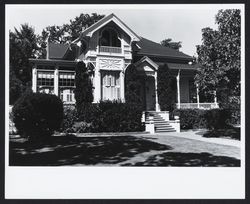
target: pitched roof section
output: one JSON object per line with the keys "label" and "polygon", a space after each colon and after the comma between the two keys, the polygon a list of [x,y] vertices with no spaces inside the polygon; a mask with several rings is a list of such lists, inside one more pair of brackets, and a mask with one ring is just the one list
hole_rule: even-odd
{"label": "pitched roof section", "polygon": [[[168,65],[169,69],[173,69],[188,70],[197,70],[202,67],[198,64],[190,64],[174,63],[166,63]],[[166,64],[162,62],[156,62],[156,64],[160,66]]]}
{"label": "pitched roof section", "polygon": [[88,28],[83,31],[80,35],[80,37],[76,39],[73,43],[77,42],[81,37],[87,36],[91,37],[94,32],[102,27],[108,23],[112,21],[115,23],[131,37],[133,41],[139,41],[140,39],[140,37],[134,32],[123,22],[114,14],[113,13],[107,16],[106,16],[92,25]]}
{"label": "pitched roof section", "polygon": [[63,59],[63,58],[65,55],[69,47],[69,45],[65,44],[61,44],[49,43],[48,50],[49,48],[49,59]]}
{"label": "pitched roof section", "polygon": [[135,54],[140,55],[148,56],[161,57],[177,58],[181,59],[191,60],[193,59],[192,57],[174,49],[167,47],[163,46],[160,44],[152,41],[145,38],[141,38],[141,39],[137,44],[141,49]]}
{"label": "pitched roof section", "polygon": [[139,65],[144,63],[145,62],[146,62],[152,66],[155,70],[158,70],[158,64],[151,60],[149,57],[146,56],[142,58],[134,64],[136,65],[134,66],[139,66]]}

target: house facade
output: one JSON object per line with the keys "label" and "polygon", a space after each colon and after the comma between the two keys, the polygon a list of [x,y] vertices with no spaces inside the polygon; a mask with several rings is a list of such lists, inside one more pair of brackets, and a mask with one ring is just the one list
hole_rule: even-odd
{"label": "house facade", "polygon": [[58,95],[65,104],[70,104],[75,103],[74,95],[75,81],[75,67],[78,61],[83,61],[94,73],[92,78],[93,88],[94,104],[102,100],[118,100],[125,101],[125,72],[128,66],[133,63],[138,71],[146,77],[144,82],[141,86],[141,93],[144,99],[145,111],[155,111],[160,112],[160,107],[158,103],[157,84],[157,71],[160,65],[167,64],[170,70],[172,75],[176,77],[177,87],[177,108],[213,108],[217,107],[216,97],[214,103],[199,103],[199,93],[197,87],[194,86],[194,76],[199,66],[192,64],[193,58],[181,52],[164,46],[139,36],[126,25],[114,14],[110,14],[86,29],[82,31],[79,37],[70,44],[58,44],[48,43],[46,59],[29,59],[33,66],[32,73],[32,88],[34,92],[43,92]]}

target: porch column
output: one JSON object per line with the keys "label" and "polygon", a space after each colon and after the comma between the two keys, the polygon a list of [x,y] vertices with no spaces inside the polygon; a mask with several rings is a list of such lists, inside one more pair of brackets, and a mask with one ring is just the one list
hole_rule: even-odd
{"label": "porch column", "polygon": [[95,75],[94,80],[94,103],[98,103],[101,99],[101,74],[99,68],[99,61],[97,58],[96,60],[95,74],[94,77]]}
{"label": "porch column", "polygon": [[160,107],[158,101],[158,94],[157,87],[158,83],[157,78],[157,72],[156,70],[154,75],[155,81],[155,109],[156,111],[160,111]]}
{"label": "porch column", "polygon": [[177,108],[180,109],[180,70],[178,70],[178,73],[176,77],[177,85]]}
{"label": "porch column", "polygon": [[32,90],[34,93],[37,92],[37,65],[35,64],[32,69]]}
{"label": "porch column", "polygon": [[200,108],[200,104],[199,93],[199,88],[198,84],[196,84],[196,88],[197,98],[197,104],[198,108]]}
{"label": "porch column", "polygon": [[59,93],[59,79],[58,81],[59,76],[58,65],[56,65],[54,73],[54,93],[57,97]]}
{"label": "porch column", "polygon": [[218,108],[217,97],[217,93],[215,89],[214,94],[214,100],[215,108]]}
{"label": "porch column", "polygon": [[124,89],[125,85],[125,81],[124,78],[125,74],[122,70],[120,73],[120,97],[122,102],[126,101],[125,100],[125,87]]}

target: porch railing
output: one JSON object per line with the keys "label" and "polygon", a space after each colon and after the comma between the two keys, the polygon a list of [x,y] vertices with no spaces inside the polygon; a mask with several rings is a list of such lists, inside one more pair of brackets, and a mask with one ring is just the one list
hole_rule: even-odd
{"label": "porch railing", "polygon": [[114,53],[122,53],[122,49],[120,47],[116,47],[104,46],[100,46],[99,48],[99,52]]}
{"label": "porch railing", "polygon": [[176,107],[179,109],[212,109],[219,108],[218,103],[182,103],[178,104],[177,102]]}

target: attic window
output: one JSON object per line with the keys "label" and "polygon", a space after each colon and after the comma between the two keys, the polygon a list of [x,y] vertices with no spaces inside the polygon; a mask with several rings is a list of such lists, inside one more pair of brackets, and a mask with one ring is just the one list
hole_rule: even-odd
{"label": "attic window", "polygon": [[100,46],[118,47],[121,47],[121,41],[119,40],[117,32],[113,29],[109,28],[104,30],[103,31],[101,35],[100,41],[99,42]]}

